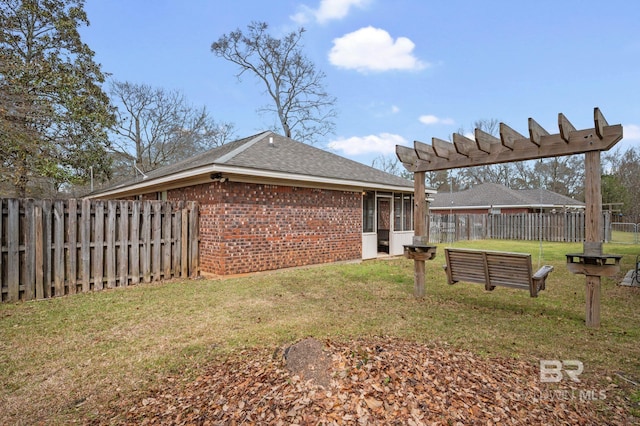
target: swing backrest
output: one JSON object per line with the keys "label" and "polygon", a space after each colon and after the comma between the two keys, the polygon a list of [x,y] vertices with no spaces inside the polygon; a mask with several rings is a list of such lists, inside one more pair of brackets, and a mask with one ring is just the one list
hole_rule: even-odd
{"label": "swing backrest", "polygon": [[485,284],[486,290],[492,290],[495,286],[499,286],[529,290],[532,297],[536,297],[539,290],[544,288],[544,279],[553,267],[544,267],[549,269],[540,283],[540,277],[532,275],[531,255],[527,253],[522,253],[445,248],[445,256],[447,264],[446,269],[449,284],[453,284],[459,281],[471,282]]}

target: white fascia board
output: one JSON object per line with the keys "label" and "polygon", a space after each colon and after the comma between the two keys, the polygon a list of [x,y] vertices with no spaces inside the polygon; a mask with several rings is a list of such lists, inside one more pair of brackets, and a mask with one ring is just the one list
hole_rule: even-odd
{"label": "white fascia board", "polygon": [[[192,184],[196,182],[203,183],[209,181],[208,175],[215,173],[229,174],[228,179],[242,181],[242,176],[253,178],[269,179],[276,181],[286,181],[337,187],[346,187],[358,190],[363,188],[399,192],[412,192],[412,188],[396,185],[380,184],[362,181],[320,177],[308,175],[286,173],[280,172],[214,164],[194,169],[185,171],[162,177],[143,180],[134,184],[112,189],[89,196],[86,198],[102,198],[122,194],[136,194],[146,189],[161,187],[166,190],[169,186],[176,188],[186,186],[180,181],[187,181]],[[425,193],[435,193],[435,190],[427,189]],[[204,177],[201,181],[196,179],[200,176]]]}

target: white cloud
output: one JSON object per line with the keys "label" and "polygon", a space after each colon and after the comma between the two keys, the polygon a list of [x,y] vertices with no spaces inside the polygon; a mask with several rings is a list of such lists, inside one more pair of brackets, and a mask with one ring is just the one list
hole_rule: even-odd
{"label": "white cloud", "polygon": [[334,45],[329,53],[329,59],[332,64],[341,68],[354,69],[361,72],[374,71],[401,70],[421,70],[429,65],[416,58],[412,52],[415,46],[411,40],[405,37],[398,37],[395,41],[387,31],[369,26],[343,36],[333,40]]}
{"label": "white cloud", "polygon": [[331,20],[339,20],[345,18],[353,6],[361,8],[365,7],[371,0],[321,0],[318,9],[313,9],[304,5],[300,7],[298,12],[290,18],[299,24],[304,24],[314,19],[321,24]]}
{"label": "white cloud", "polygon": [[395,153],[395,145],[406,145],[407,141],[402,136],[388,133],[382,133],[378,135],[371,135],[360,137],[340,138],[336,140],[332,141],[328,144],[329,148],[338,151],[340,151],[346,155],[377,154],[390,154]]}
{"label": "white cloud", "polygon": [[434,115],[423,115],[419,117],[419,121],[424,124],[427,125],[437,125],[435,124],[451,125],[455,123],[453,119],[449,118],[440,118]]}
{"label": "white cloud", "polygon": [[400,112],[400,108],[398,106],[394,105],[392,105],[391,108],[391,112],[392,114],[396,114]]}
{"label": "white cloud", "polygon": [[639,140],[640,142],[640,125],[629,124],[623,126],[623,138],[626,140]]}

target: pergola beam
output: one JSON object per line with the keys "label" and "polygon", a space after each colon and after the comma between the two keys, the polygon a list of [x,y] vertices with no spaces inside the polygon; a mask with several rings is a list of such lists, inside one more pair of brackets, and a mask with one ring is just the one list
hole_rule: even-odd
{"label": "pergola beam", "polygon": [[477,145],[479,150],[489,154],[500,148],[501,144],[502,146],[501,140],[477,128],[476,128],[474,133]]}
{"label": "pergola beam", "polygon": [[529,138],[525,137],[501,122],[500,125],[500,145],[495,138],[477,129],[475,130],[475,141],[460,134],[453,134],[453,144],[433,137],[431,147],[425,143],[416,141],[413,148],[397,146],[396,151],[398,157],[408,171],[433,171],[536,159],[570,155],[594,151],[607,151],[623,138],[623,130],[621,125],[609,125],[598,108],[594,108],[594,127],[577,131],[563,114],[559,114],[558,119],[559,133],[550,134],[533,119],[529,118]]}
{"label": "pergola beam", "polygon": [[568,144],[570,140],[570,136],[571,132],[575,132],[576,130],[575,128],[565,116],[561,113],[559,113],[558,118],[558,124],[560,131],[560,135],[563,140]]}

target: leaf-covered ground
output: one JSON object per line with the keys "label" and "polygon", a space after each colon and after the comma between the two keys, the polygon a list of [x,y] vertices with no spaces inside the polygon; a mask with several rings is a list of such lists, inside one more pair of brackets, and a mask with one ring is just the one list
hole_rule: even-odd
{"label": "leaf-covered ground", "polygon": [[428,345],[388,338],[371,338],[347,342],[324,341],[324,355],[330,359],[331,384],[327,387],[317,386],[313,377],[302,377],[291,372],[281,350],[272,353],[264,349],[247,350],[204,368],[196,379],[188,381],[177,376],[166,379],[164,388],[155,390],[134,403],[123,401],[109,413],[104,413],[99,422],[142,425],[298,424],[302,425],[333,424],[490,425],[573,424],[632,424],[639,420],[630,414],[630,402],[623,391],[612,380],[604,384],[586,381],[552,384],[540,382],[538,367],[529,362],[503,358],[485,358],[439,345]]}

